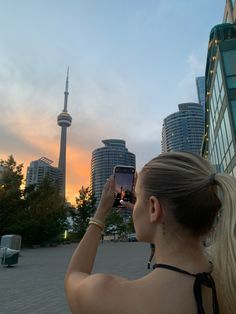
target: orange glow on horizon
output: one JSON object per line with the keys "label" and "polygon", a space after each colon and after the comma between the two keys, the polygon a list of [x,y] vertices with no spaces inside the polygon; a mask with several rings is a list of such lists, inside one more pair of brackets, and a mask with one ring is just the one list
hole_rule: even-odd
{"label": "orange glow on horizon", "polygon": [[[67,146],[67,157],[66,192],[66,197],[69,202],[73,205],[75,204],[75,199],[78,195],[80,190],[82,186],[87,187],[90,183],[90,166],[91,152],[83,150],[79,150],[71,146]],[[27,167],[29,166],[30,162],[39,159],[44,155],[37,156],[23,152],[12,152],[8,154],[7,152],[3,152],[0,157],[0,159],[7,160],[8,156],[12,154],[17,164],[23,163],[24,167],[22,172],[24,177],[22,187],[24,187],[26,178]],[[54,160],[52,166],[57,167],[57,158],[55,161],[55,157],[58,153],[58,145],[56,140],[56,143],[50,143],[50,148],[48,145],[48,155],[44,157]],[[37,143],[40,149],[43,145],[43,140],[41,143]],[[44,147],[45,149],[45,142]]]}
{"label": "orange glow on horizon", "polygon": [[[60,127],[56,127],[56,119],[46,115],[42,117],[42,119],[36,123],[31,123],[36,118],[29,113],[21,112],[16,116],[9,116],[10,122],[8,125],[8,132],[12,135],[14,139],[19,140],[20,145],[12,149],[12,151],[2,149],[0,159],[6,160],[12,154],[17,164],[24,163],[23,171],[24,181],[22,185],[23,187],[25,183],[27,168],[31,161],[37,160],[42,157],[46,157],[53,161],[52,166],[57,167],[58,163],[60,144],[60,136],[61,132]],[[78,192],[82,186],[88,187],[90,183],[90,165],[92,152],[87,149],[70,144],[71,137],[69,129],[68,132],[67,150],[66,163],[66,199],[73,204],[75,204],[75,197],[78,196]]]}

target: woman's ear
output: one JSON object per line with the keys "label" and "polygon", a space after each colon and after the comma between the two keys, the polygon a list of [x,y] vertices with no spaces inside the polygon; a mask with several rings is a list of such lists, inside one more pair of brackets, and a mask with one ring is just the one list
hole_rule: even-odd
{"label": "woman's ear", "polygon": [[154,196],[150,196],[149,199],[149,208],[150,222],[152,223],[160,221],[161,218],[163,213],[162,212],[162,208],[160,203],[158,199]]}

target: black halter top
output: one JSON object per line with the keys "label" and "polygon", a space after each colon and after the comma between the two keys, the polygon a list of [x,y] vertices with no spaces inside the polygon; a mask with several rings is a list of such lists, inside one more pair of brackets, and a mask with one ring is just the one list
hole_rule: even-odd
{"label": "black halter top", "polygon": [[207,273],[205,272],[201,273],[193,274],[174,266],[163,264],[154,264],[152,269],[158,268],[162,268],[177,272],[194,277],[195,277],[194,286],[193,285],[194,294],[197,306],[197,313],[200,314],[205,314],[205,313],[202,302],[202,285],[212,289],[212,295],[213,313],[215,314],[219,314],[219,309],[216,291],[215,284],[213,279],[210,273],[212,272]]}

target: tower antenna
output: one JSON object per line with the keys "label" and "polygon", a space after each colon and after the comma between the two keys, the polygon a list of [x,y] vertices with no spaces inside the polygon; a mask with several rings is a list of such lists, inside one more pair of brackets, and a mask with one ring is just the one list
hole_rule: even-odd
{"label": "tower antenna", "polygon": [[64,107],[62,112],[58,115],[57,119],[57,123],[61,128],[61,135],[60,146],[59,161],[58,168],[61,170],[62,174],[62,180],[63,178],[61,191],[62,195],[65,199],[66,189],[66,147],[67,131],[67,127],[70,127],[72,122],[72,118],[68,112],[67,113],[67,109],[69,90],[69,65],[67,69],[67,74],[65,87],[64,98]]}

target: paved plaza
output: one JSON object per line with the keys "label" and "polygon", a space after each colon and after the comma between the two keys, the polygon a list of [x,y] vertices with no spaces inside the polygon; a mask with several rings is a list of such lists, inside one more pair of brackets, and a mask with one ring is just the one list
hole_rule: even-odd
{"label": "paved plaza", "polygon": [[[7,268],[0,265],[0,314],[67,314],[71,313],[67,305],[64,294],[63,281],[68,262],[77,244],[71,244],[69,245],[62,245],[52,248],[25,249],[21,251],[21,256],[18,263],[15,267]],[[147,272],[146,268],[147,262],[150,252],[149,245],[141,243],[117,242],[106,241],[102,244],[100,244],[95,264],[94,271],[119,275],[132,279],[145,275]]]}

